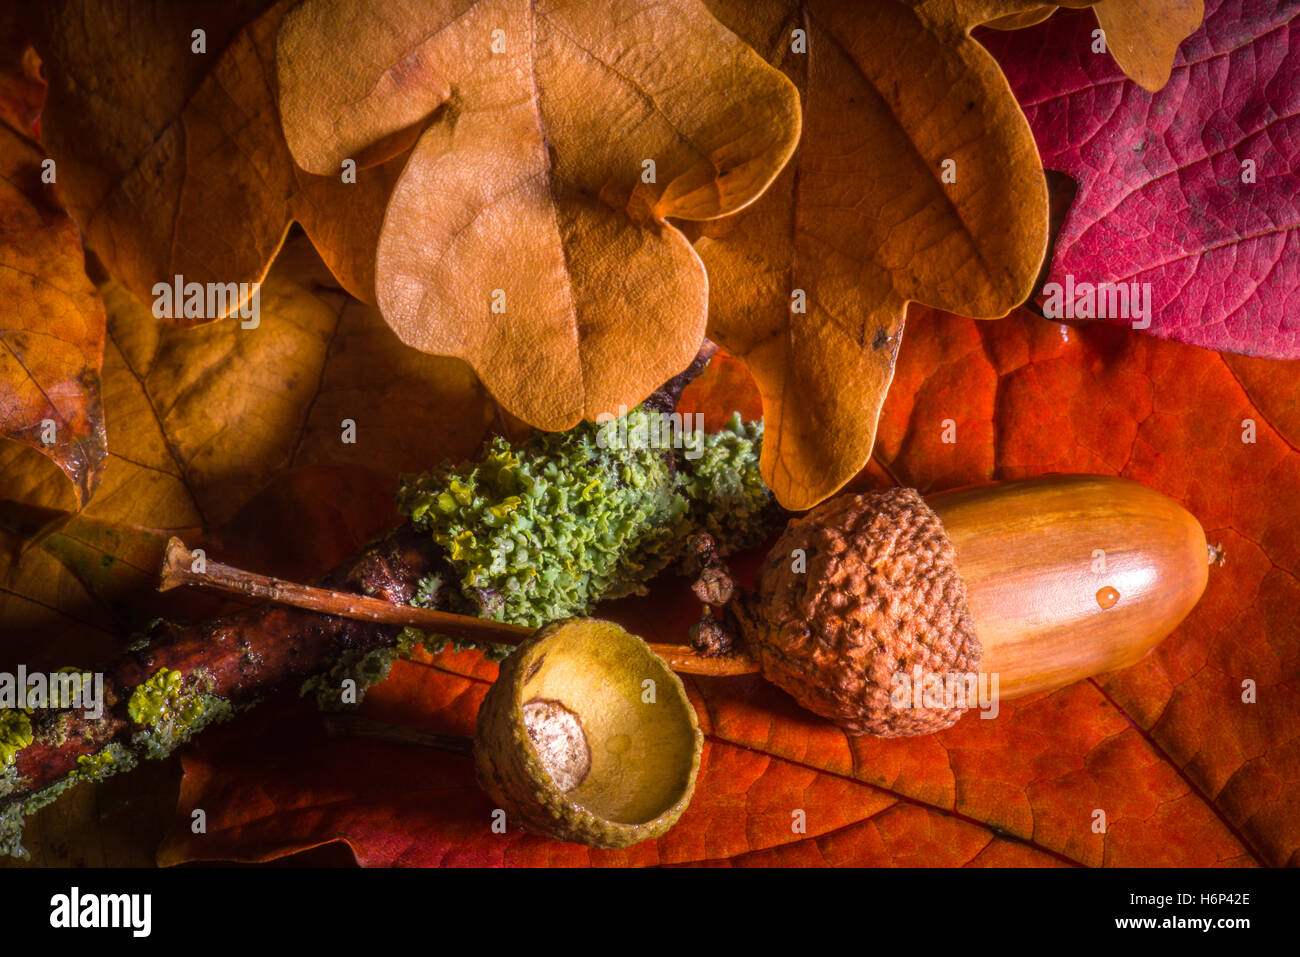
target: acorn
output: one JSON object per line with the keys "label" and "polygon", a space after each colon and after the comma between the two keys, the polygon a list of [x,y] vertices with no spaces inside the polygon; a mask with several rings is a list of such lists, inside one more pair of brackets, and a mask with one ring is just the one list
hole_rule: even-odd
{"label": "acorn", "polygon": [[899,488],[837,496],[790,522],[757,574],[756,588],[731,604],[745,647],[767,679],[790,693],[802,706],[852,733],[893,737],[930,733],[950,726],[969,708],[979,682],[994,686],[997,701],[1053,688],[1137,662],[1187,615],[1205,590],[1210,552],[1198,520],[1172,500],[1135,482],[1104,476],[1054,476],[946,492],[926,500],[914,489]]}
{"label": "acorn", "polygon": [[546,626],[524,641],[505,660],[479,711],[473,752],[477,779],[482,787],[511,820],[540,835],[607,848],[623,847],[664,834],[678,819],[692,797],[704,739],[681,680],[645,642],[611,622],[593,619],[573,619]]}

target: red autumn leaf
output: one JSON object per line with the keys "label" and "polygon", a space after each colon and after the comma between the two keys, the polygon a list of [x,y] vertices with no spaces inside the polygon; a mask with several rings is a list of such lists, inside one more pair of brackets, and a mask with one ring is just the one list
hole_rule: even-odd
{"label": "red autumn leaf", "polygon": [[[988,32],[980,38],[998,58],[1035,133],[1045,167],[1068,173],[1079,181],[1079,192],[1058,238],[1049,282],[1150,283],[1150,334],[1212,348],[1283,359],[1300,356],[1300,72],[1300,3],[1257,0],[1210,0],[1203,26],[1182,43],[1167,85],[1151,94],[1125,78],[1110,56],[1093,53],[1095,21],[1090,14],[1062,14],[1036,27],[1013,33]],[[1107,321],[1128,325],[1133,318],[1113,315]]]}
{"label": "red autumn leaf", "polygon": [[[423,746],[324,733],[324,718],[305,702],[287,701],[204,735],[189,752],[174,827],[159,856],[166,865],[197,859],[266,860],[333,841],[346,841],[362,864],[471,864],[1246,865],[1300,864],[1300,706],[1293,678],[1300,660],[1300,627],[1292,611],[1300,599],[1300,517],[1287,504],[1300,495],[1300,412],[1293,395],[1297,365],[1226,356],[1102,326],[1071,330],[1020,311],[995,324],[928,314],[900,352],[895,385],[881,419],[878,452],[884,467],[923,490],[1059,470],[1117,474],[1138,480],[1184,503],[1228,554],[1192,615],[1138,666],[1003,705],[995,721],[969,715],[947,732],[913,739],[849,738],[758,677],[686,679],[707,743],[693,804],[667,836],[622,851],[602,851],[491,828],[492,803],[475,787],[470,760]],[[390,679],[370,692],[361,714],[397,727],[466,735],[495,668],[472,653],[398,663]],[[600,608],[651,641],[680,641],[697,612],[684,581],[669,578],[650,596]],[[716,361],[708,375],[687,393],[710,412],[755,401],[730,364]],[[194,807],[207,814],[207,834],[190,832]],[[948,418],[956,425],[957,442],[941,441]],[[1242,700],[1246,681],[1254,683],[1256,703]],[[1105,833],[1092,829],[1099,809],[1106,814]]]}

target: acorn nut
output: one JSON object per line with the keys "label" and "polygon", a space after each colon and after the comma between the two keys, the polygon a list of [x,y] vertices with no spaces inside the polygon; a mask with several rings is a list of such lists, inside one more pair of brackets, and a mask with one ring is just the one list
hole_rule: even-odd
{"label": "acorn nut", "polygon": [[1000,483],[942,493],[925,500],[913,489],[900,488],[834,497],[789,524],[758,573],[755,589],[732,606],[745,644],[767,678],[791,694],[800,704],[851,732],[890,736],[924,734],[951,726],[971,704],[968,691],[918,706],[915,694],[897,694],[901,677],[919,676],[943,689],[990,687],[998,700],[1058,688],[1088,676],[1133,664],[1176,627],[1196,603],[1206,587],[1209,551],[1200,523],[1176,502],[1135,482],[1104,476],[1066,476]]}

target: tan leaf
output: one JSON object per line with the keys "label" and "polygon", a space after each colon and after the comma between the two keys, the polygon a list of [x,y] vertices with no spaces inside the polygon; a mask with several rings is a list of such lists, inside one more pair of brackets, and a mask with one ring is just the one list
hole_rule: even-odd
{"label": "tan leaf", "polygon": [[[35,9],[34,35],[50,84],[42,135],[59,168],[59,185],[71,211],[111,274],[139,299],[152,303],[154,285],[182,274],[186,282],[250,283],[263,279],[293,220],[300,221],[345,289],[362,300],[374,302],[374,249],[386,201],[402,161],[356,171],[356,183],[346,183],[337,167],[320,176],[306,175],[291,161],[276,114],[273,46],[280,19],[293,0],[281,0],[244,27],[246,19],[267,3],[263,0],[201,5],[196,11],[161,1],[127,5],[77,0],[56,0]],[[149,70],[120,52],[125,49],[149,50]],[[191,52],[194,29],[206,29],[206,53]]]}
{"label": "tan leaf", "polygon": [[1204,0],[1102,0],[1093,8],[1100,26],[1105,32],[1107,48],[1116,62],[1130,78],[1149,91],[1160,90],[1169,79],[1174,57],[1181,42],[1199,27],[1204,17]]}
{"label": "tan leaf", "polygon": [[667,218],[708,219],[736,212],[757,197],[786,162],[799,135],[796,92],[784,78],[712,19],[699,0],[563,2],[414,0],[386,5],[380,18],[361,0],[308,0],[287,16],[277,46],[282,118],[294,158],[317,174],[428,121],[393,193],[378,246],[377,275],[380,308],[404,342],[426,352],[464,357],[508,410],[541,428],[558,429],[635,402],[690,363],[703,337],[708,287],[699,258]]}
{"label": "tan leaf", "polygon": [[[760,204],[738,218],[706,227],[697,247],[712,279],[709,334],[746,362],[761,389],[767,426],[762,465],[765,479],[788,509],[810,508],[846,483],[869,458],[881,404],[889,388],[909,300],[976,317],[999,318],[1030,294],[1047,242],[1047,194],[1032,134],[995,61],[968,34],[979,22],[1036,7],[1031,3],[905,3],[889,0],[864,6],[826,0],[710,1],[711,10],[796,82],[804,102],[804,138],[795,158]],[[795,30],[804,31],[807,53],[797,52]]]}
{"label": "tan leaf", "polygon": [[[329,276],[311,246],[302,238],[289,244],[261,290],[261,321],[252,329],[236,316],[195,329],[178,329],[158,318],[119,287],[107,286],[110,343],[105,376],[120,361],[122,368],[108,383],[107,401],[115,453],[137,457],[154,473],[140,482],[181,483],[203,524],[225,521],[278,471],[303,464],[358,464],[389,474],[426,468],[446,457],[459,458],[476,452],[492,413],[491,404],[469,368],[459,360],[427,356],[404,348],[375,312],[328,285]],[[132,435],[119,451],[113,426],[127,415]],[[136,480],[130,493],[142,509],[157,511]],[[111,474],[103,493],[111,493]]]}
{"label": "tan leaf", "polygon": [[[84,256],[77,227],[59,205],[50,186],[42,182],[43,153],[35,143],[0,122],[0,302],[4,302],[4,316],[0,323],[0,497],[13,497],[52,507],[80,507],[91,497],[101,479],[106,449],[99,390],[99,368],[104,346],[104,305],[85,273]],[[45,455],[63,472],[70,485],[45,466],[33,449]],[[38,481],[18,481],[18,465],[41,477]]]}

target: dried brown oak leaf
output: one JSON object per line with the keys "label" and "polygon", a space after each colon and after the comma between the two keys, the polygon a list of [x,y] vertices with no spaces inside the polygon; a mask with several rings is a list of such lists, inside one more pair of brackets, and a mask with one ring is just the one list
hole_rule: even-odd
{"label": "dried brown oak leaf", "polygon": [[380,311],[404,342],[423,351],[465,358],[508,411],[543,429],[558,430],[638,401],[692,361],[704,336],[708,286],[703,266],[688,240],[667,219],[706,220],[734,213],[758,197],[787,162],[799,137],[799,96],[785,77],[714,20],[700,0],[591,0],[577,4],[551,0],[407,0],[378,8],[359,0],[307,0],[285,17],[277,48],[281,114],[289,147],[301,167],[321,175],[426,123],[392,194],[379,240],[376,275]]}
{"label": "dried brown oak leaf", "polygon": [[[374,248],[387,197],[401,165],[400,159],[356,172],[356,183],[345,182],[338,167],[321,176],[307,175],[292,162],[275,107],[274,42],[279,23],[292,1],[245,0],[181,4],[160,0],[108,5],[90,0],[48,0],[30,9],[30,31],[50,85],[42,122],[43,143],[58,165],[58,186],[69,210],[112,276],[143,302],[152,303],[154,285],[182,274],[186,282],[248,283],[263,280],[293,221],[300,222],[341,284],[355,297],[373,303]],[[189,326],[223,316],[179,320]],[[196,50],[196,30],[204,31],[202,52]]]}
{"label": "dried brown oak leaf", "polygon": [[971,317],[1000,318],[1030,295],[1048,239],[1048,193],[1033,136],[997,64],[969,34],[977,24],[1034,10],[1040,5],[1012,0],[854,3],[835,0],[707,0],[715,15],[793,79],[803,100],[804,134],[799,150],[762,203],[733,220],[706,226],[697,246],[712,283],[708,334],[745,362],[762,392],[766,424],[762,476],[784,506],[798,510],[811,507],[842,487],[868,460],[882,403],[890,385],[908,303],[913,300]]}
{"label": "dried brown oak leaf", "polygon": [[[10,470],[23,460],[43,476],[37,500],[48,507],[82,507],[100,482],[107,453],[100,389],[99,370],[104,348],[104,305],[84,269],[84,254],[76,225],[60,207],[51,186],[43,181],[45,156],[36,143],[0,121],[0,301],[5,305],[0,324],[0,441],[0,467],[0,496],[11,497]],[[72,483],[63,482],[38,452],[43,453]]]}

